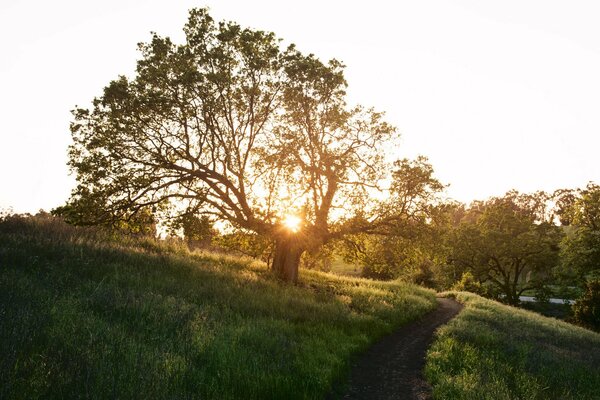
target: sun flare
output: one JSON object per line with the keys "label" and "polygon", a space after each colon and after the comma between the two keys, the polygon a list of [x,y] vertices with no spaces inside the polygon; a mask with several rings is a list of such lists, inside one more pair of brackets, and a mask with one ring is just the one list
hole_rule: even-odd
{"label": "sun flare", "polygon": [[299,231],[301,226],[302,220],[302,219],[297,216],[293,215],[286,215],[283,221],[283,225],[288,229],[294,233]]}

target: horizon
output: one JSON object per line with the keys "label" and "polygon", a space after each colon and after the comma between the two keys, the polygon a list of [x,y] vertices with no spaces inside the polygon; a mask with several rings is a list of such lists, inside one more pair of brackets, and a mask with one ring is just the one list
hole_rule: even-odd
{"label": "horizon", "polygon": [[386,119],[401,132],[401,147],[396,151],[397,158],[415,158],[419,153],[429,158],[440,181],[449,185],[448,196],[464,203],[499,196],[512,189],[527,193],[539,190],[574,189],[600,179],[600,167],[595,154],[600,146],[600,95],[600,28],[593,19],[600,7],[590,1],[565,9],[557,2],[509,2],[499,6],[470,1],[436,2],[436,6],[374,2],[368,10],[355,4],[313,2],[296,9],[281,9],[276,3],[261,1],[250,4],[234,1],[181,2],[176,6],[160,0],[144,5],[143,10],[131,0],[98,5],[69,2],[17,4],[13,1],[0,6],[0,27],[6,58],[0,62],[0,107],[3,111],[2,149],[0,153],[0,181],[4,189],[0,197],[0,208],[32,213],[57,207],[67,201],[75,179],[67,175],[70,111],[77,105],[87,107],[109,82],[121,74],[132,77],[137,59],[136,43],[150,40],[150,30],[181,44],[188,8],[208,6],[215,20],[230,20],[245,26],[274,32],[278,37],[323,60],[334,58],[344,62],[350,102],[386,112]]}

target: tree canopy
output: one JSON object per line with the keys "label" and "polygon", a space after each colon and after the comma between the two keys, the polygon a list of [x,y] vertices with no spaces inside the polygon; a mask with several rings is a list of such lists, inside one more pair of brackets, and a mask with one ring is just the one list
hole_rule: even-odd
{"label": "tree canopy", "polygon": [[561,252],[561,267],[559,272],[580,283],[585,283],[588,277],[600,278],[600,186],[590,182],[585,188],[574,191],[569,191],[569,201],[563,208],[563,222],[568,222],[567,234],[562,243]]}
{"label": "tree canopy", "polygon": [[[139,210],[151,208],[166,218],[193,213],[228,222],[233,227],[267,236],[277,243],[272,267],[286,280],[296,280],[298,259],[304,251],[321,245],[332,239],[384,225],[395,219],[371,194],[387,175],[382,149],[396,136],[395,129],[383,120],[383,114],[360,106],[350,107],[345,102],[347,84],[340,61],[322,62],[312,54],[304,55],[292,45],[284,48],[273,33],[244,28],[233,22],[215,22],[205,9],[193,9],[184,30],[187,42],[175,45],[169,38],[153,34],[151,41],[138,45],[141,55],[134,78],[121,76],[108,84],[102,95],[94,99],[92,108],[75,108],[71,127],[73,142],[69,151],[69,165],[76,174],[78,183],[69,202],[61,211],[75,223],[90,224],[118,220]],[[282,222],[286,213],[294,213],[302,218],[302,230],[297,234],[284,229]]]}
{"label": "tree canopy", "polygon": [[442,232],[446,219],[447,204],[443,204],[441,194],[445,187],[434,175],[433,168],[426,157],[421,156],[414,160],[404,159],[396,161],[393,166],[389,199],[383,204],[381,213],[396,217],[394,223],[381,226],[376,226],[362,233],[348,236],[343,241],[343,249],[347,260],[360,264],[363,269],[363,275],[371,278],[388,279],[401,277],[422,284],[432,285],[428,278],[431,274],[429,270],[441,253]]}
{"label": "tree canopy", "polygon": [[457,228],[453,230],[450,236],[451,253],[450,262],[465,271],[470,272],[481,282],[490,282],[509,304],[518,304],[520,295],[526,290],[535,288],[539,281],[550,274],[557,261],[561,232],[559,228],[547,219],[550,215],[545,206],[548,197],[543,191],[530,196],[511,191],[504,196],[473,203],[466,212]]}

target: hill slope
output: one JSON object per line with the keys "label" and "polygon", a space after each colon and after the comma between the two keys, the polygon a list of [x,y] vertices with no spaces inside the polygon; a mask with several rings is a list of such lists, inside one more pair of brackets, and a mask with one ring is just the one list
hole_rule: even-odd
{"label": "hill slope", "polygon": [[448,293],[466,305],[463,310],[454,320],[439,330],[436,340],[429,351],[425,373],[433,388],[434,398],[439,399],[475,399],[479,400],[526,399],[583,399],[587,400],[600,399],[600,334],[531,312],[511,307],[468,293]]}
{"label": "hill slope", "polygon": [[191,398],[214,399],[322,398],[347,372],[351,356],[393,329],[418,317],[435,307],[434,292],[396,282],[383,283],[302,270],[299,286],[285,285],[271,278],[264,264],[247,260],[190,253],[183,248],[146,239],[128,239],[93,230],[72,228],[53,218],[7,218],[0,225],[0,398]]}

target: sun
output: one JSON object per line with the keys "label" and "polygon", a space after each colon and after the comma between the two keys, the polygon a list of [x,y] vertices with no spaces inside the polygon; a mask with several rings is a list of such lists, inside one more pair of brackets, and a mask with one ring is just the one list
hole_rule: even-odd
{"label": "sun", "polygon": [[286,215],[283,221],[283,224],[286,228],[295,233],[299,231],[301,227],[302,219],[297,216],[293,215]]}

